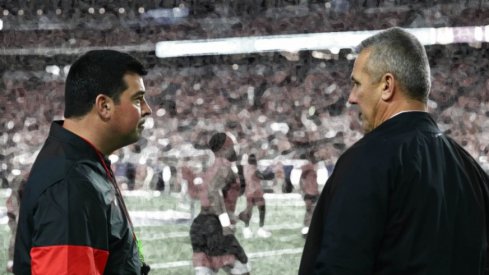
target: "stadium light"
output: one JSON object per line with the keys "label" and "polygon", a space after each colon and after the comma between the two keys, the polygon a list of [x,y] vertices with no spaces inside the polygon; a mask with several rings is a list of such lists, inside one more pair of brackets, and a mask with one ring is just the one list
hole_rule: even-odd
{"label": "stadium light", "polygon": [[412,29],[407,30],[412,34],[417,37],[421,44],[425,45],[429,45],[436,44],[437,42],[437,30],[434,28],[416,28]]}
{"label": "stadium light", "polygon": [[4,29],[3,28],[3,21],[4,20],[0,19],[0,30]]}
{"label": "stadium light", "polygon": [[445,28],[441,28],[437,29],[436,36],[436,42],[439,44],[450,44],[454,42],[454,34],[452,28],[447,28],[449,27]]}
{"label": "stadium light", "polygon": [[474,36],[475,40],[479,42],[484,41],[484,38],[483,27],[475,27],[474,34]]}
{"label": "stadium light", "polygon": [[241,54],[245,53],[266,52],[295,52],[303,50],[319,50],[351,47],[356,46],[359,42],[377,31],[360,31],[358,32],[347,32],[325,33],[286,35],[260,36],[197,40],[165,41],[156,43],[156,55],[161,58],[185,56],[204,55]]}
{"label": "stadium light", "polygon": [[[165,58],[185,56],[215,55],[241,54],[267,52],[296,52],[306,50],[323,50],[338,51],[338,49],[353,48],[366,38],[382,30],[373,30],[371,31],[355,31],[301,34],[287,35],[257,36],[229,38],[190,40],[166,41],[157,42],[155,46],[156,56],[160,58]],[[489,26],[473,26],[471,27],[427,28],[412,28],[406,30],[416,36],[423,45],[462,43],[472,43],[481,41],[481,30],[484,29],[484,35],[485,41],[489,41]]]}
{"label": "stadium light", "polygon": [[489,25],[487,25],[483,28],[485,29],[484,33],[485,32],[484,36],[485,38],[485,42],[489,42]]}

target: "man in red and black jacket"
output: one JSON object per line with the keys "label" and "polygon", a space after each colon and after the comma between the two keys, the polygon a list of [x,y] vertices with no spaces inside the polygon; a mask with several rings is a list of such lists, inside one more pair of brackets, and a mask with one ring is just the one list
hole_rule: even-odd
{"label": "man in red and black jacket", "polygon": [[55,121],[51,126],[49,135],[31,170],[22,198],[15,246],[14,267],[14,274],[147,274],[149,268],[144,264],[131,221],[111,169],[107,156],[116,150],[138,140],[143,130],[144,118],[152,113],[144,98],[145,89],[142,77],[146,72],[140,62],[127,54],[109,50],[98,50],[86,53],[72,65],[66,81],[65,94],[65,121]]}

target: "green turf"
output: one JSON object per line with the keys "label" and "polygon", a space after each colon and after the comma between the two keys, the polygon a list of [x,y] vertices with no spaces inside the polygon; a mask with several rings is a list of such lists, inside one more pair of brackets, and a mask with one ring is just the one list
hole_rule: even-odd
{"label": "green turf", "polygon": [[[6,267],[8,255],[8,247],[10,236],[10,234],[9,229],[7,225],[0,225],[0,274],[7,274],[6,271]],[[0,198],[1,204],[2,202],[4,206],[5,200],[1,199]]]}
{"label": "green turf", "polygon": [[[249,257],[252,268],[252,274],[263,275],[281,274],[285,275],[297,273],[301,253],[297,251],[303,247],[304,241],[299,233],[304,213],[304,207],[299,200],[292,204],[279,201],[269,201],[267,208],[266,225],[270,226],[273,236],[267,239],[255,238],[244,240],[241,233],[243,226],[241,222],[237,224],[236,235]],[[188,234],[190,222],[175,224],[169,224],[147,227],[137,227],[136,231],[143,244],[146,261],[156,267],[150,274],[176,274],[180,275],[193,274],[191,263],[192,251]],[[179,206],[180,200],[178,196],[165,194],[155,197],[126,197],[125,200],[130,211],[163,211],[167,210],[188,211]],[[10,234],[7,225],[0,225],[0,275],[5,273],[8,242]],[[254,209],[250,227],[255,231],[258,227],[258,211]],[[237,206],[237,213],[244,208],[244,200],[241,196]],[[5,198],[0,198],[0,205],[5,206]],[[174,263],[177,267],[168,267],[169,263]],[[271,255],[274,251],[278,251],[279,255]],[[222,270],[219,274],[225,274]]]}

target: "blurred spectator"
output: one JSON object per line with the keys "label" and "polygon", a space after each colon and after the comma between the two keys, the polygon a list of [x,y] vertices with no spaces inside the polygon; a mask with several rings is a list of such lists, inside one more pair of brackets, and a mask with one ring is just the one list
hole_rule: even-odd
{"label": "blurred spectator", "polygon": [[[299,61],[291,61],[288,54],[255,54],[231,56],[189,57],[170,59],[158,59],[153,55],[145,53],[136,53],[153,65],[148,74],[147,90],[148,100],[158,107],[146,149],[148,156],[161,152],[179,152],[191,143],[196,151],[204,147],[209,133],[220,131],[231,131],[238,139],[240,150],[255,153],[260,159],[293,158],[298,140],[320,140],[338,137],[327,159],[334,159],[362,136],[357,110],[347,107],[345,95],[349,88],[349,70],[353,63],[342,55],[329,53],[330,59],[313,58],[307,51],[297,55]],[[303,1],[262,1],[259,9],[235,16],[221,3],[197,17],[189,16],[163,30],[152,23],[143,28],[138,25],[138,5],[146,5],[146,9],[167,8],[167,4],[111,2],[106,8],[103,16],[96,7],[93,14],[88,11],[89,5],[83,1],[82,11],[75,11],[72,4],[26,5],[31,11],[22,16],[16,14],[18,9],[10,4],[1,8],[9,10],[9,16],[3,18],[6,29],[2,31],[2,39],[6,48],[61,45],[65,48],[102,45],[138,44],[168,39],[183,39],[290,33],[375,29],[391,24],[408,25],[415,21],[411,14],[419,14],[427,26],[439,21],[455,22],[459,26],[474,24],[487,25],[487,4],[475,10],[468,5],[455,5],[452,0],[439,7],[418,0],[408,6],[398,1],[355,1],[340,13],[336,10],[341,1],[327,4],[311,0],[305,6]],[[15,163],[29,165],[47,134],[47,126],[52,119],[62,119],[63,86],[65,74],[63,66],[72,63],[71,55],[3,56],[0,68],[1,112],[0,154],[4,156],[6,167],[1,168],[7,180]],[[442,129],[451,133],[478,161],[485,162],[483,147],[488,145],[484,137],[489,127],[485,121],[489,96],[489,80],[482,74],[489,69],[488,43],[477,45],[454,44],[426,46],[432,67],[432,91],[430,95],[430,109]],[[135,166],[136,176],[144,180],[147,161],[153,157],[140,158],[136,153],[125,150],[126,154],[119,162],[130,161]],[[37,7],[43,10],[43,24],[24,31],[26,35],[8,29],[11,19],[24,26],[37,21]],[[98,20],[130,20],[127,24],[97,24],[105,30],[95,30]],[[178,157],[174,154],[163,161],[176,174]],[[129,181],[128,187],[138,189],[139,179]],[[212,13],[222,14],[223,20],[216,23]],[[59,70],[46,71],[46,66],[55,64]],[[180,190],[178,185],[168,183],[173,191]],[[291,185],[286,184],[284,191],[292,192]],[[118,13],[119,5],[125,9],[125,13]],[[93,22],[89,24],[82,23],[88,18]],[[268,19],[273,19],[275,24],[268,24]],[[56,8],[61,8],[61,14],[57,14]]]}
{"label": "blurred spectator", "polygon": [[16,234],[18,217],[19,213],[20,201],[22,198],[23,189],[29,173],[28,172],[29,169],[27,167],[21,171],[21,173],[12,180],[10,185],[11,191],[10,196],[7,198],[6,203],[8,222],[8,226],[10,230],[10,238],[8,250],[7,268],[7,272],[13,272],[14,247],[15,243]]}
{"label": "blurred spectator", "polygon": [[301,157],[307,161],[304,165],[300,166],[302,171],[300,178],[300,183],[301,191],[305,205],[305,212],[303,226],[301,230],[301,234],[305,237],[309,230],[309,226],[311,222],[313,212],[317,201],[319,197],[319,192],[317,178],[317,161],[314,155],[314,151],[308,151]]}
{"label": "blurred spectator", "polygon": [[245,227],[243,229],[243,236],[247,239],[252,237],[253,233],[249,227],[254,205],[258,208],[259,214],[259,228],[256,233],[258,237],[267,238],[271,236],[271,232],[267,231],[264,227],[266,211],[266,206],[263,189],[261,180],[269,179],[271,178],[266,178],[265,174],[258,170],[257,165],[257,157],[253,154],[248,155],[248,164],[243,166],[243,172],[245,184],[246,208],[239,215],[239,219],[245,223]]}

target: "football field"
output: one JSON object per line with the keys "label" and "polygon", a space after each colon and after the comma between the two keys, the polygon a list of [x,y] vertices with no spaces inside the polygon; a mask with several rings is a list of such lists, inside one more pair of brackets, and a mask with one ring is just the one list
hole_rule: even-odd
{"label": "football field", "polygon": [[[133,221],[138,238],[142,241],[145,260],[152,268],[151,274],[176,274],[180,275],[193,274],[193,270],[191,261],[192,251],[189,235],[191,212],[190,202],[182,199],[179,194],[171,194],[155,192],[142,192],[135,191],[123,193]],[[242,234],[243,222],[237,222],[236,236],[247,253],[252,269],[251,274],[263,275],[282,274],[287,275],[297,274],[300,259],[304,243],[304,240],[300,233],[305,210],[304,203],[299,194],[293,193],[289,194],[265,194],[267,211],[265,221],[265,228],[273,234],[270,238],[260,238],[255,236],[249,239],[244,239]],[[4,272],[6,268],[8,241],[10,237],[10,233],[6,223],[5,208],[5,196],[0,197],[0,242],[1,246],[0,257],[0,275]],[[254,233],[258,228],[258,210],[254,209],[250,227]],[[236,214],[243,210],[245,206],[245,197],[239,197]],[[199,204],[194,202],[194,215],[198,214]],[[222,270],[219,274],[226,274]]]}

